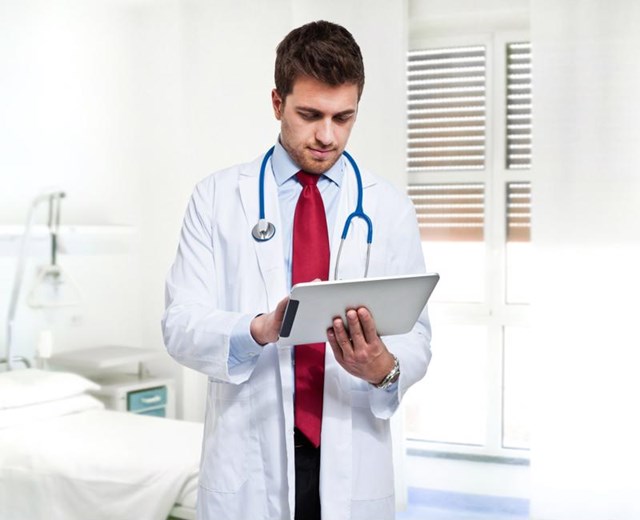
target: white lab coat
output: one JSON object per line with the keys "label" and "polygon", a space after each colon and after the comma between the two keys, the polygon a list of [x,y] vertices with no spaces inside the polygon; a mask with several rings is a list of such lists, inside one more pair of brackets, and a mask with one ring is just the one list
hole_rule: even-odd
{"label": "white lab coat", "polygon": [[[228,362],[230,332],[241,316],[271,311],[287,292],[281,233],[268,242],[255,242],[250,231],[258,219],[258,182],[261,157],[250,163],[236,166],[211,175],[196,185],[185,216],[177,255],[166,281],[166,310],[162,321],[165,343],[170,354],[181,363],[209,376],[205,431],[198,500],[198,519],[229,520],[293,519],[294,505],[293,387],[292,348],[274,344],[265,345],[260,354],[229,371]],[[395,506],[389,420],[407,389],[424,376],[430,359],[430,325],[425,311],[410,334],[383,338],[389,350],[397,356],[402,370],[397,392],[382,391],[349,374],[337,364],[329,344],[326,351],[321,460],[321,506],[324,520],[392,520]],[[422,273],[425,269],[414,209],[408,198],[383,180],[363,171],[364,208],[374,225],[369,276]],[[355,218],[343,249],[339,274],[341,279],[363,277],[366,249],[366,225]],[[343,157],[346,167],[331,245],[331,277],[344,220],[355,207],[357,187],[352,168]],[[265,176],[266,215],[279,231],[282,227],[275,180],[269,166]]]}

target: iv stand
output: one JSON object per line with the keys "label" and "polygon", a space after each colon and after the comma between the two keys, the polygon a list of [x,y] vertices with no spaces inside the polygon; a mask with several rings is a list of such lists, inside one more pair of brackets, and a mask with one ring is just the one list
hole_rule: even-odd
{"label": "iv stand", "polygon": [[8,313],[6,329],[6,358],[0,358],[0,364],[7,364],[8,370],[13,370],[16,363],[22,363],[29,369],[31,365],[27,358],[23,356],[15,356],[12,354],[13,344],[13,330],[18,301],[23,278],[27,255],[27,248],[30,234],[35,214],[35,210],[42,202],[49,201],[49,226],[52,237],[52,253],[55,264],[55,252],[57,248],[57,225],[55,233],[53,228],[55,214],[55,223],[59,224],[61,199],[65,197],[65,193],[61,191],[50,191],[39,196],[34,199],[29,210],[25,230],[21,240],[17,265]]}

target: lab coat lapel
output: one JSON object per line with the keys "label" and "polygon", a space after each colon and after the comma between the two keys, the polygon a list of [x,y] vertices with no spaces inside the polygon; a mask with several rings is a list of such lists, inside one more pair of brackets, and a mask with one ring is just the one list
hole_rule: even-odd
{"label": "lab coat lapel", "polygon": [[[272,239],[264,242],[259,242],[251,238],[259,267],[260,272],[266,291],[269,310],[273,310],[279,301],[286,296],[286,287],[282,238],[281,231],[282,227],[277,192],[277,188],[270,165],[267,165],[265,176],[265,217],[275,225],[276,233]],[[250,235],[252,228],[259,220],[259,170],[262,157],[241,170],[239,180],[239,192],[247,223],[246,233]]]}
{"label": "lab coat lapel", "polygon": [[[352,435],[351,380],[349,374],[338,364],[328,343],[325,358],[325,373],[323,401],[322,446],[328,446],[321,451],[321,499],[323,516],[336,520],[348,520],[351,516],[351,496],[353,473],[352,463],[353,457]],[[338,276],[342,279],[363,277],[366,257],[366,246],[367,228],[362,219],[353,218],[342,250]],[[357,201],[357,184],[353,170],[344,158],[345,164],[345,173],[342,183],[337,215],[332,235],[331,248],[330,278],[334,277],[337,254],[345,221],[350,213],[354,211]],[[365,187],[371,184],[362,173]],[[363,204],[366,212],[366,190]]]}

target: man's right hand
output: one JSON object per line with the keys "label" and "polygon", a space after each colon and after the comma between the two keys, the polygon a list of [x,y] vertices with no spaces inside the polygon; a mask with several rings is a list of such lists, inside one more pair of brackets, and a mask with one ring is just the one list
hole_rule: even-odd
{"label": "man's right hand", "polygon": [[277,305],[274,311],[256,316],[250,323],[250,332],[254,340],[260,345],[264,345],[275,342],[279,339],[279,334],[284,317],[285,311],[289,298],[285,296]]}

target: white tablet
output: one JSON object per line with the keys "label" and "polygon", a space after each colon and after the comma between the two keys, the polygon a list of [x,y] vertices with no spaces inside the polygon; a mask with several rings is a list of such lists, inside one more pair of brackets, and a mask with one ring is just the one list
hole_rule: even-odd
{"label": "white tablet", "polygon": [[279,344],[284,345],[296,345],[327,341],[326,332],[335,317],[341,316],[346,324],[346,310],[364,306],[373,314],[379,336],[407,333],[412,329],[425,306],[439,279],[437,272],[428,274],[332,281],[300,283],[292,288],[280,333]]}

